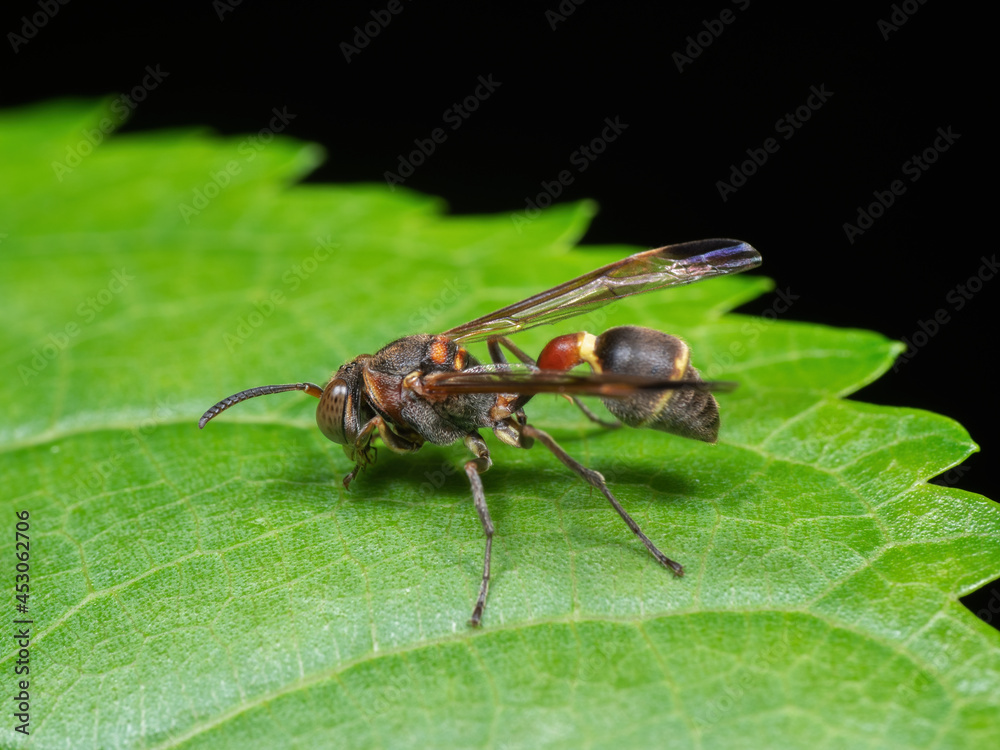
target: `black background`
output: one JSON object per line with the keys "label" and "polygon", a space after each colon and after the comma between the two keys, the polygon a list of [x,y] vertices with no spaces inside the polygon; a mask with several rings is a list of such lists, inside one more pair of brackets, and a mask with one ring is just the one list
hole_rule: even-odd
{"label": "black background", "polygon": [[[134,89],[153,66],[169,74],[137,107],[125,130],[207,125],[228,135],[266,128],[274,107],[296,115],[284,133],[325,144],[331,156],[310,180],[377,182],[437,126],[449,136],[404,185],[446,198],[455,213],[519,211],[565,168],[575,176],[559,200],[595,198],[602,208],[584,242],[654,246],[714,236],[738,237],[754,244],[765,257],[765,272],[798,297],[786,318],[876,330],[902,340],[943,309],[950,319],[908,362],[855,396],[860,400],[928,409],[960,420],[984,451],[939,481],[997,497],[990,469],[998,448],[994,433],[995,396],[987,377],[994,341],[996,278],[957,311],[950,295],[996,253],[983,219],[991,218],[992,137],[983,110],[995,87],[987,83],[984,7],[919,1],[780,9],[752,0],[676,5],[616,2],[450,3],[399,0],[400,13],[386,13],[389,1],[320,3],[102,3],[6,2],[0,16],[3,107],[65,96],[101,97]],[[907,188],[864,234],[849,242],[843,227],[897,179]],[[724,202],[716,185],[771,136],[780,148]],[[629,126],[582,174],[570,162],[570,154],[600,135],[607,117]],[[480,75],[501,84],[454,132],[442,113],[475,92]],[[940,127],[961,136],[913,183],[903,164],[933,145]],[[833,93],[787,140],[775,123],[807,102],[812,86]],[[978,611],[993,597],[988,586],[965,603]],[[767,296],[741,309],[761,313],[774,301]],[[45,19],[29,40],[23,16]],[[341,45],[357,44],[348,62]],[[692,57],[678,69],[677,52]],[[355,38],[368,23],[369,40]],[[895,30],[878,24],[904,20]]]}

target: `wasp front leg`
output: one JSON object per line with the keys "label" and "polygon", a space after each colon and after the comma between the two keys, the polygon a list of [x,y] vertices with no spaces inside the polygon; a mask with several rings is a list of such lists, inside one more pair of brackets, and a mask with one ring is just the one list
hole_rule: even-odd
{"label": "wasp front leg", "polygon": [[371,443],[376,434],[391,451],[398,453],[410,453],[419,450],[424,442],[417,436],[412,439],[398,435],[381,416],[376,416],[367,422],[362,428],[353,444],[344,446],[344,450],[349,459],[356,462],[354,469],[344,477],[343,482],[345,489],[349,490],[349,485],[360,471],[375,463],[377,456],[377,450]]}
{"label": "wasp front leg", "polygon": [[483,572],[479,594],[470,621],[470,625],[479,626],[482,618],[489,585],[492,541],[494,528],[487,506],[482,481],[480,475],[489,469],[492,463],[487,445],[479,435],[471,434],[464,439],[465,444],[476,457],[465,464],[465,471],[470,481],[475,507],[483,527],[486,538]]}

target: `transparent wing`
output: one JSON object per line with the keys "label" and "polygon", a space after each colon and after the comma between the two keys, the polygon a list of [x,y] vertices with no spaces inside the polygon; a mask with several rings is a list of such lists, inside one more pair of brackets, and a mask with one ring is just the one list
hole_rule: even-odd
{"label": "transparent wing", "polygon": [[467,342],[486,340],[492,337],[508,335],[537,326],[552,323],[591,311],[622,297],[690,283],[706,278],[745,271],[760,266],[761,255],[747,243],[729,239],[710,239],[672,245],[638,253],[442,333],[450,338]]}
{"label": "transparent wing", "polygon": [[726,381],[681,381],[606,373],[572,373],[563,371],[539,370],[528,365],[498,364],[477,366],[466,370],[429,373],[422,378],[422,388],[428,395],[439,395],[477,393],[498,393],[528,395],[550,393],[574,395],[589,395],[617,397],[627,396],[646,390],[691,389],[725,392],[733,390],[738,384]]}

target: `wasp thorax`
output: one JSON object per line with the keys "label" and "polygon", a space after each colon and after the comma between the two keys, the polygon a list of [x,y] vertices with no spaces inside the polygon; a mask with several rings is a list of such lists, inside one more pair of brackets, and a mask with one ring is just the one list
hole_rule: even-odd
{"label": "wasp thorax", "polygon": [[[592,361],[602,372],[655,377],[680,382],[702,382],[699,373],[690,363],[690,349],[681,339],[652,329],[632,326],[623,326],[610,329],[595,339]],[[655,429],[708,442],[716,442],[720,422],[717,402],[710,392],[692,387],[645,392],[625,397],[602,398],[602,402],[620,421],[629,426]]]}

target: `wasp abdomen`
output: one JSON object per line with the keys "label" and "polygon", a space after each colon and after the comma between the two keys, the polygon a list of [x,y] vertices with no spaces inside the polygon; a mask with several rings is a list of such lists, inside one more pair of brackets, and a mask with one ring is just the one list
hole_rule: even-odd
{"label": "wasp abdomen", "polygon": [[[690,363],[690,351],[686,343],[677,337],[647,328],[632,326],[623,326],[610,329],[593,340],[592,351],[581,351],[581,358],[600,372],[656,377],[679,382],[702,382],[699,373]],[[620,421],[629,426],[655,429],[708,442],[716,442],[719,426],[719,412],[717,403],[710,392],[693,387],[636,393],[625,397],[602,398],[602,402]],[[582,339],[585,348],[589,341]]]}

